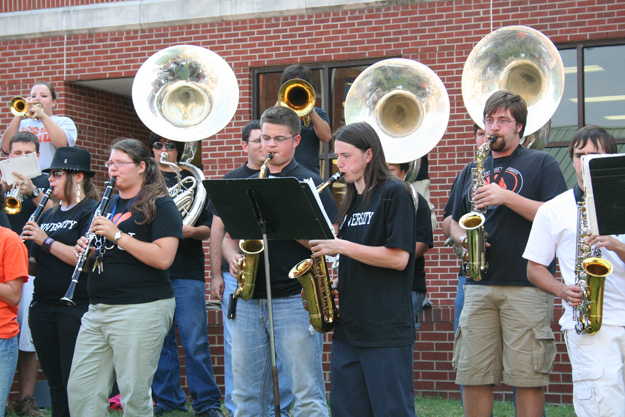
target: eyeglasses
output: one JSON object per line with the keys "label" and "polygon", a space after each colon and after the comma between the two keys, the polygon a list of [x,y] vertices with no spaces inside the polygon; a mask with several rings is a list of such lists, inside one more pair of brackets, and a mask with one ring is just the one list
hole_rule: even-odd
{"label": "eyeglasses", "polygon": [[261,143],[261,139],[260,138],[258,139],[248,140],[248,143],[259,144]]}
{"label": "eyeglasses", "polygon": [[133,164],[136,162],[132,161],[128,162],[124,161],[114,161],[108,160],[110,161],[106,161],[104,165],[108,168],[112,166],[115,166],[116,168],[120,168],[128,164]]}
{"label": "eyeglasses", "polygon": [[511,123],[515,122],[515,120],[503,119],[499,119],[485,118],[483,122],[487,125],[492,125],[496,123],[500,126],[506,126]]}
{"label": "eyeglasses", "polygon": [[65,171],[61,170],[53,170],[55,171],[51,171],[49,175],[52,177],[56,179],[60,179],[61,178],[65,175]]}
{"label": "eyeglasses", "polygon": [[294,137],[294,136],[295,135],[287,137],[281,136],[272,137],[264,134],[259,137],[263,140],[261,141],[267,142],[271,141],[273,139],[275,142],[280,143],[284,142],[285,141]]}
{"label": "eyeglasses", "polygon": [[157,150],[161,150],[163,147],[164,144],[166,150],[169,151],[171,151],[175,149],[176,145],[174,142],[167,142],[163,144],[162,142],[157,142],[159,141],[152,143],[152,147]]}

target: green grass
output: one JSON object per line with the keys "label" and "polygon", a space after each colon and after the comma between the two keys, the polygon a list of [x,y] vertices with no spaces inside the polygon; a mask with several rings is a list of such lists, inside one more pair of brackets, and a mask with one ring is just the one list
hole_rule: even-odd
{"label": "green grass", "polygon": [[[415,400],[415,409],[418,417],[463,417],[463,410],[459,400],[448,400],[437,398],[417,397]],[[546,416],[551,417],[576,417],[572,405],[546,405]],[[512,402],[495,402],[493,416],[496,417],[515,417],[514,407]],[[194,414],[187,413],[180,411],[173,411],[164,415],[164,417],[189,417]],[[112,417],[118,417],[123,414],[113,411],[108,414]],[[5,415],[8,417],[17,417],[18,414],[13,413]],[[51,416],[49,408],[45,410],[47,416]],[[229,416],[229,414],[222,405],[225,416]],[[191,410],[190,403],[186,406]]]}

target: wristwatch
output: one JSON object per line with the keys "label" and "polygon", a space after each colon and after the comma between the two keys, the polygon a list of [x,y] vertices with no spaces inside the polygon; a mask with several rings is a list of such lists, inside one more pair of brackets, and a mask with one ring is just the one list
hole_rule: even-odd
{"label": "wristwatch", "polygon": [[35,188],[31,195],[31,198],[35,198],[39,196],[40,192],[41,191],[37,188]]}
{"label": "wristwatch", "polygon": [[120,230],[119,230],[115,233],[114,237],[113,242],[115,245],[121,239],[122,235],[122,231]]}

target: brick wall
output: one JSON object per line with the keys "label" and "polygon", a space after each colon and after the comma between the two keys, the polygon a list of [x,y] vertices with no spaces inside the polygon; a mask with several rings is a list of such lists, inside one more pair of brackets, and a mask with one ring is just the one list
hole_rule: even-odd
{"label": "brick wall", "polygon": [[[108,147],[113,139],[120,136],[134,136],[145,140],[148,134],[137,118],[129,98],[73,85],[74,81],[133,76],[141,64],[156,51],[174,44],[189,43],[209,48],[223,57],[234,69],[241,91],[239,107],[232,121],[222,132],[202,143],[202,160],[207,178],[217,178],[242,163],[244,158],[239,149],[239,136],[242,126],[251,118],[251,68],[284,65],[297,62],[309,63],[396,56],[417,60],[430,67],[441,77],[450,95],[451,117],[447,131],[440,143],[429,155],[432,196],[439,218],[453,180],[465,164],[474,158],[470,121],[462,102],[460,81],[464,62],[475,44],[493,28],[518,24],[530,26],[543,32],[557,44],[586,40],[625,38],[625,3],[617,0],[553,1],[486,0],[480,1],[458,0],[424,2],[355,10],[345,10],[294,16],[283,16],[180,26],[0,42],[0,101],[7,103],[14,95],[25,95],[36,79],[50,80],[56,87],[61,98],[58,113],[72,116],[79,129],[78,145],[92,151],[98,172],[96,183],[103,184],[105,177],[102,163],[108,158]],[[435,308],[426,312],[415,348],[415,386],[419,394],[458,398],[458,392],[450,364],[453,335],[453,298],[455,294],[458,263],[450,249],[443,248],[441,231],[435,231],[435,248],[426,253],[429,294]],[[558,359],[548,391],[548,402],[571,402],[570,368],[557,326],[553,324],[558,336]],[[220,314],[209,311],[209,330],[218,382],[223,383],[223,359]],[[7,125],[11,116],[5,110],[0,118],[0,125]],[[325,353],[327,376],[329,382],[329,353]],[[51,4],[61,6],[67,4],[60,1]],[[560,310],[556,307],[555,318],[559,318]]]}

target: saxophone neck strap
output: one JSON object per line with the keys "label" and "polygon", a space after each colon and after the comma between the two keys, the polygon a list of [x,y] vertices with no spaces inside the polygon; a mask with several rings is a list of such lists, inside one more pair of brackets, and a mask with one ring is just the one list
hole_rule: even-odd
{"label": "saxophone neck strap", "polygon": [[579,203],[584,201],[584,195],[585,193],[577,183],[574,188],[574,193],[576,202]]}

